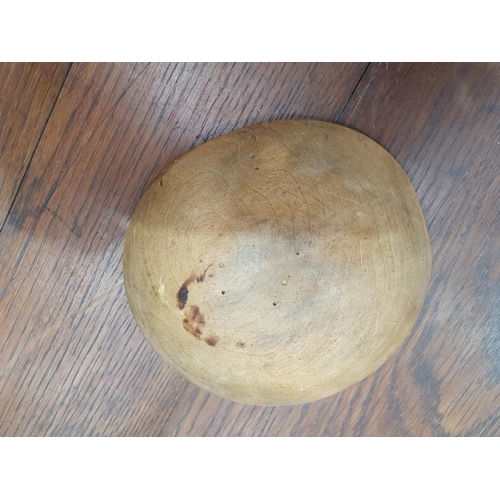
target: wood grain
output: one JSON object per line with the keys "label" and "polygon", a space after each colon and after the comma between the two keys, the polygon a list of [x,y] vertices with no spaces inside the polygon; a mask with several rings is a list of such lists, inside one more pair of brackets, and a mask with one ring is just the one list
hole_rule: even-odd
{"label": "wood grain", "polygon": [[49,117],[70,65],[66,63],[51,63],[47,64],[37,63],[0,63],[0,231],[3,226],[9,210]]}
{"label": "wood grain", "polygon": [[0,284],[1,347],[0,352],[0,434],[5,435],[30,436],[224,434],[277,434],[267,410],[233,404],[196,388],[171,370],[150,347],[139,332],[126,302],[121,275],[121,256],[124,234],[131,214],[146,187],[169,162],[201,142],[222,133],[255,122],[282,118],[305,117],[334,121],[338,119],[366,66],[357,64],[73,64],[0,237]]}
{"label": "wood grain", "polygon": [[[500,436],[499,212],[500,186],[500,64],[371,64],[357,86],[365,65],[246,64],[228,65],[100,65],[76,64],[70,71],[0,237],[0,434],[22,436],[126,435],[131,436],[337,436],[341,435]],[[142,338],[126,303],[120,270],[123,239],[130,215],[145,188],[170,161],[206,139],[254,122],[291,117],[305,117],[335,121],[361,131],[384,146],[403,167],[415,186],[428,224],[433,254],[432,285],[414,331],[397,355],[363,381],[337,395],[303,406],[263,408],[228,402],[197,388],[170,370]]]}

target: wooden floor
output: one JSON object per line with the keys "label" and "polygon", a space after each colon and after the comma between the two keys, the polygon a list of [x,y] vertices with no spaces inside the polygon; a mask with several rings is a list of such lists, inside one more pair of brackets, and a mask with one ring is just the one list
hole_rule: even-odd
{"label": "wooden floor", "polygon": [[[265,64],[2,64],[0,72],[0,436],[500,436],[500,64]],[[224,400],[195,387],[168,367],[144,340],[126,303],[121,270],[122,243],[131,213],[150,182],[175,158],[214,136],[255,122],[293,117],[329,120],[361,131],[385,147],[404,168],[417,191],[429,229],[433,253],[433,270],[430,290],[414,330],[399,352],[374,374],[341,393],[315,403],[291,407],[253,407]]]}

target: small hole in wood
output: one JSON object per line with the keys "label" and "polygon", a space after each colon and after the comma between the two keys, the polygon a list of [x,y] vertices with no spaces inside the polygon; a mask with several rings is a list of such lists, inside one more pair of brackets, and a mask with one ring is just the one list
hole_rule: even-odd
{"label": "small hole in wood", "polygon": [[221,293],[224,294],[225,294],[225,290],[222,290]]}

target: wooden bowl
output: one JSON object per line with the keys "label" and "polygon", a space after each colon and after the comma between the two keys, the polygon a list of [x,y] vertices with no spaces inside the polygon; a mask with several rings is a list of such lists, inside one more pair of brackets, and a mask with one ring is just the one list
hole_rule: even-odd
{"label": "wooden bowl", "polygon": [[239,402],[267,405],[288,405],[308,402],[334,394],[355,383],[381,366],[401,345],[419,315],[430,277],[431,256],[428,234],[419,202],[410,182],[398,163],[378,144],[356,131],[326,122],[307,120],[282,120],[243,128],[209,141],[176,160],[147,190],[134,212],[125,239],[123,270],[127,296],[134,315],[145,337],[168,363],[195,384],[216,394]]}

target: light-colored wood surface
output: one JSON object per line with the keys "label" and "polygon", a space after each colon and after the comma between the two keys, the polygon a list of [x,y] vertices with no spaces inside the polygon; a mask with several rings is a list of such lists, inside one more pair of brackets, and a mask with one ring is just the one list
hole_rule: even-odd
{"label": "light-colored wood surface", "polygon": [[[0,433],[4,435],[249,436],[424,435],[461,435],[488,436],[500,434],[499,254],[500,66],[495,64],[372,64],[357,64],[72,64],[0,235]],[[259,407],[230,402],[198,388],[173,371],[143,339],[126,302],[121,273],[123,240],[130,216],[148,185],[176,158],[210,138],[253,123],[284,118],[311,118],[344,124],[369,136],[390,152],[406,172],[414,186],[428,224],[433,260],[430,288],[417,323],[401,349],[376,372],[354,386],[321,401],[292,407]]]}
{"label": "light-colored wood surface", "polygon": [[281,120],[242,128],[205,143],[175,161],[147,190],[133,215],[125,239],[123,272],[128,298],[137,321],[151,344],[176,370],[201,387],[229,399],[250,404],[277,405],[301,404],[330,396],[369,375],[393,354],[410,332],[422,305],[430,275],[430,249],[426,226],[416,194],[403,170],[383,148],[359,132],[326,122],[307,120]]}

